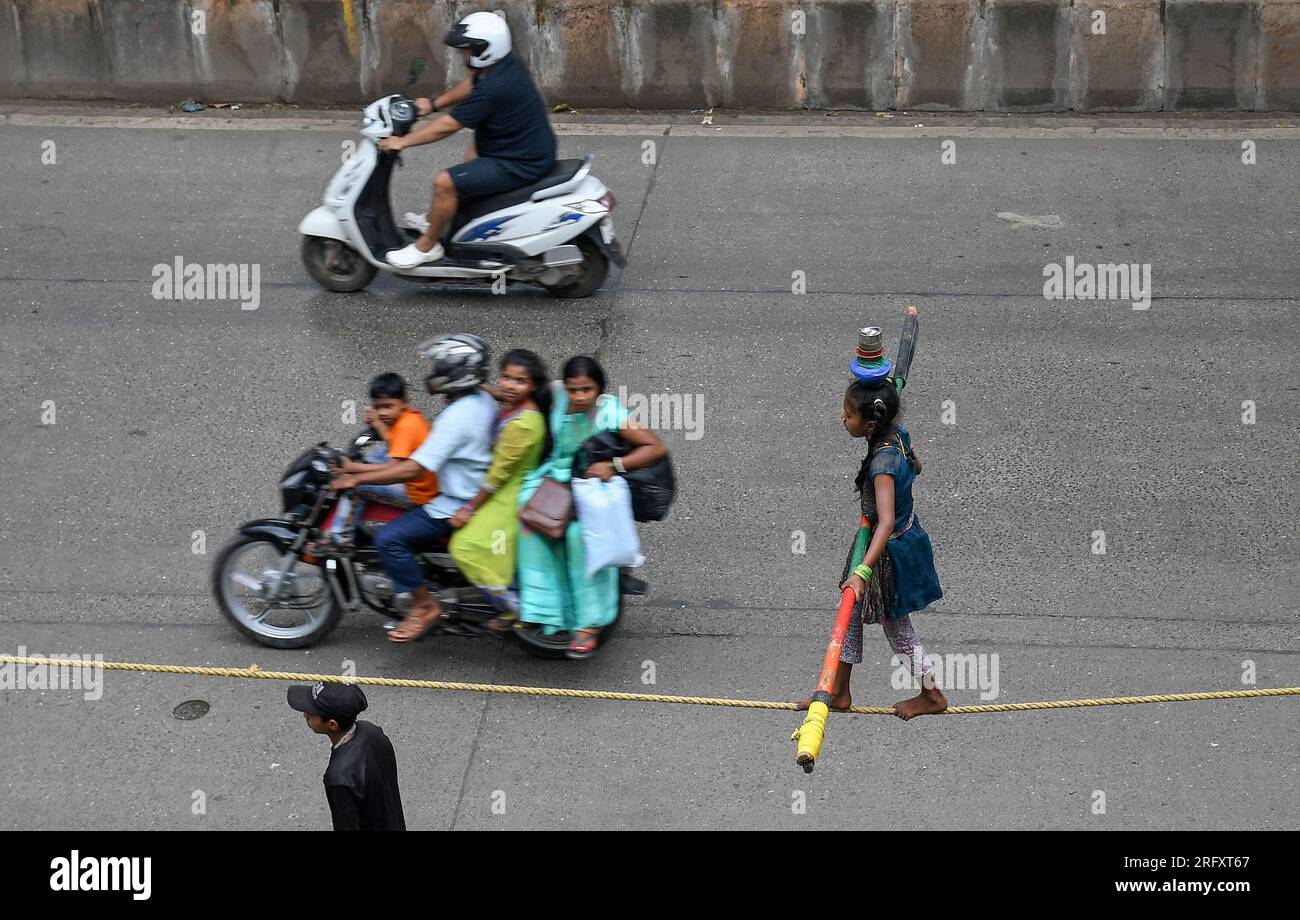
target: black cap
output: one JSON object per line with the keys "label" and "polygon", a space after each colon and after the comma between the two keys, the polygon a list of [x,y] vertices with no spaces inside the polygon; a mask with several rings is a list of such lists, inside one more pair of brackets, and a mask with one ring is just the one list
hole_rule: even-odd
{"label": "black cap", "polygon": [[330,683],[317,683],[313,686],[295,685],[289,688],[287,694],[288,703],[295,710],[309,714],[342,721],[355,719],[357,715],[367,708],[367,700],[360,688],[354,685]]}

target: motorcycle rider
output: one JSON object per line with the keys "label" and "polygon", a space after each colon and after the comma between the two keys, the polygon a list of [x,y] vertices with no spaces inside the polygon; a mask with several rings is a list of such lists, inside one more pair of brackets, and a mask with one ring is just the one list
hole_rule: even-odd
{"label": "motorcycle rider", "polygon": [[452,532],[451,519],[478,491],[493,457],[493,427],[498,411],[496,400],[480,387],[487,378],[489,363],[488,345],[477,336],[457,333],[431,340],[420,347],[421,355],[433,363],[425,382],[430,393],[446,395],[448,404],[436,417],[431,433],[410,457],[373,471],[340,474],[331,481],[331,489],[347,489],[364,484],[383,484],[412,481],[426,471],[437,474],[440,493],[421,508],[410,511],[380,529],[374,545],[397,593],[411,593],[412,606],[404,621],[388,635],[391,641],[406,642],[421,638],[438,620],[443,612],[439,600],[428,592],[416,552],[432,543],[446,541]]}
{"label": "motorcycle rider", "polygon": [[432,205],[427,215],[428,226],[415,242],[386,254],[389,264],[406,270],[443,258],[444,251],[438,240],[463,199],[493,195],[536,182],[554,168],[557,144],[541,97],[524,63],[513,53],[510,32],[505,20],[492,12],[469,13],[448,31],[444,44],[459,49],[472,74],[435,100],[415,99],[417,114],[423,116],[452,107],[450,113],[442,114],[404,137],[383,138],[378,148],[393,152],[438,141],[468,126],[475,132],[464,162],[435,175]]}

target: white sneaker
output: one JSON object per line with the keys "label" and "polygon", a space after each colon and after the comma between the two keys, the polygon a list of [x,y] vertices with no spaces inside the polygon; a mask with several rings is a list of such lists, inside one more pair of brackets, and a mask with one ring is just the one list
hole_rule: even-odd
{"label": "white sneaker", "polygon": [[443,247],[439,244],[435,244],[434,248],[427,253],[420,251],[413,242],[402,249],[389,251],[386,256],[388,263],[393,266],[400,269],[413,269],[421,265],[437,261],[443,258],[444,254]]}
{"label": "white sneaker", "polygon": [[416,231],[422,234],[428,230],[429,222],[425,215],[412,212],[405,212],[399,226]]}

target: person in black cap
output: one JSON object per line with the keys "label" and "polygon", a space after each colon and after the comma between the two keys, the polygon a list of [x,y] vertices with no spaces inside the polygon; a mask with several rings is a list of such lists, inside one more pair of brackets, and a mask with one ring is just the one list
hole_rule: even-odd
{"label": "person in black cap", "polygon": [[288,689],[288,704],[305,715],[308,726],[316,733],[328,735],[332,743],[331,757],[323,779],[335,831],[405,831],[406,827],[401,803],[394,749],[380,726],[357,720],[358,714],[366,709],[367,701],[362,691],[354,685],[317,683],[313,686],[295,685]]}

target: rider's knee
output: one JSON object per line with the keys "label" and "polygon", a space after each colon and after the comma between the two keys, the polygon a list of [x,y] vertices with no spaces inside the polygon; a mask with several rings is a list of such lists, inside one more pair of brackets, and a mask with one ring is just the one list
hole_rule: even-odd
{"label": "rider's knee", "polygon": [[396,533],[390,533],[390,528],[381,528],[375,537],[374,542],[374,547],[378,553],[386,555],[391,554],[392,550],[400,545]]}
{"label": "rider's knee", "polygon": [[455,186],[448,171],[443,170],[436,175],[434,180],[435,190],[441,194],[451,195],[455,196]]}

